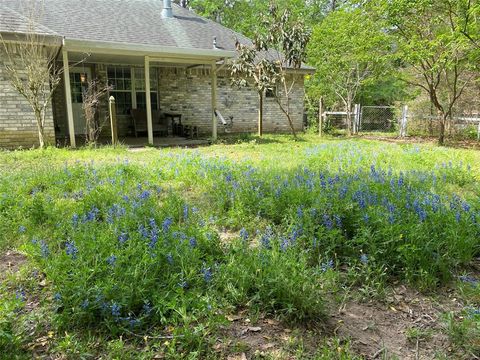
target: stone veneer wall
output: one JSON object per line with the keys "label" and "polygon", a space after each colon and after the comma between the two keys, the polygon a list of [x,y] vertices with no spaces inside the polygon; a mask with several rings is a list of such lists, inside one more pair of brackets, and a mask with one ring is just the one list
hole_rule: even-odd
{"label": "stone veneer wall", "polygon": [[[5,69],[5,66],[8,62],[8,57],[0,45],[0,148],[12,148],[23,147],[28,148],[39,145],[38,138],[37,123],[32,109],[24,97],[19,94],[12,86]],[[49,107],[46,118],[45,131],[46,142],[54,145],[55,134],[51,107]]]}
{"label": "stone veneer wall", "polygon": [[[191,69],[167,67],[160,67],[158,72],[159,80],[159,98],[160,112],[177,112],[182,114],[182,123],[185,124],[198,126],[200,134],[210,135],[212,130],[211,107],[211,74],[210,69],[197,68]],[[258,94],[252,87],[240,88],[232,87],[226,71],[221,71],[217,77],[217,108],[228,122],[233,115],[233,127],[229,130],[233,133],[252,132],[257,131],[258,107]],[[273,98],[264,98],[264,132],[289,132],[290,128],[286,117]],[[296,131],[303,130],[304,95],[304,79],[302,74],[297,74],[294,88],[290,96],[290,108]],[[60,137],[68,138],[68,128],[66,116],[63,82],[58,88],[54,97],[54,115],[59,131]],[[127,136],[132,121],[130,116],[119,115],[118,120],[119,137]],[[95,64],[92,68],[92,75],[105,83],[107,75],[107,64]],[[107,99],[105,98],[100,109],[99,119],[107,119],[108,113]],[[109,136],[110,128],[108,120],[101,135]],[[219,121],[217,128],[219,134],[225,133],[225,129]]]}

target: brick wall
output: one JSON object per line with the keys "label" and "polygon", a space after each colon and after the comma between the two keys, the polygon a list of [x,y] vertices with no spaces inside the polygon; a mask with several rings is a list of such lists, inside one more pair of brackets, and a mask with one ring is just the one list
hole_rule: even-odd
{"label": "brick wall", "polygon": [[[28,148],[39,145],[36,121],[33,111],[28,103],[11,85],[4,66],[8,63],[8,58],[0,45],[0,148],[10,148],[23,147]],[[48,108],[45,127],[46,142],[54,144],[54,127],[51,107]]]}
{"label": "brick wall", "polygon": [[[185,124],[198,125],[200,133],[211,134],[212,125],[211,114],[211,74],[209,69],[194,69],[188,70],[180,68],[161,68],[159,75],[160,97],[160,106],[162,111],[170,111],[182,113]],[[250,87],[242,88],[232,87],[227,72],[223,71],[217,75],[217,108],[228,122],[229,117],[233,115],[233,123],[232,132],[252,132],[257,130],[258,108],[258,95],[254,88]],[[264,112],[263,127],[265,132],[288,132],[290,129],[287,118],[273,98],[264,98]],[[303,130],[304,92],[304,86],[303,75],[296,75],[294,88],[290,95],[290,107],[295,129]],[[217,131],[220,135],[225,129],[220,123]]]}
{"label": "brick wall", "polygon": [[[159,104],[161,112],[177,112],[182,114],[182,123],[198,126],[200,134],[211,135],[212,129],[211,106],[211,74],[210,69],[197,68],[191,69],[167,67],[159,67],[158,71],[159,95]],[[230,132],[253,132],[257,131],[258,107],[258,94],[252,87],[240,88],[232,87],[227,71],[221,71],[217,77],[217,103],[218,109],[227,121],[233,115],[233,126]],[[264,118],[263,127],[265,132],[289,132],[290,128],[286,117],[273,98],[264,98]],[[303,130],[304,92],[304,84],[303,75],[295,75],[295,84],[290,95],[290,108],[294,124],[296,130]],[[60,130],[56,136],[60,138],[68,137],[68,128],[66,116],[63,82],[57,89],[54,99],[54,114],[57,126]],[[120,138],[129,135],[131,118],[127,115],[118,115],[118,130]],[[93,76],[106,83],[107,66],[104,64],[91,65]],[[102,121],[108,117],[108,106],[106,97],[100,109],[99,117]],[[107,121],[101,135],[110,136],[110,127]],[[225,128],[218,122],[218,134],[225,133]],[[282,93],[281,89],[277,90]]]}

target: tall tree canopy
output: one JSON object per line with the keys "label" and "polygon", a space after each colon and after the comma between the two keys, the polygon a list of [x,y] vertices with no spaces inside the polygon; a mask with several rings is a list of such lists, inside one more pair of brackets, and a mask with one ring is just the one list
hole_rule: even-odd
{"label": "tall tree canopy", "polygon": [[390,32],[395,38],[398,48],[398,54],[408,67],[404,73],[406,80],[412,85],[424,90],[429,97],[431,104],[437,110],[439,125],[439,143],[444,144],[445,131],[450,122],[455,105],[461,96],[466,86],[471,82],[475,75],[471,64],[472,44],[462,33],[464,19],[461,15],[459,6],[463,0],[397,0],[393,2],[388,0],[378,0],[373,2],[376,12],[385,18]]}
{"label": "tall tree canopy", "polygon": [[351,112],[353,104],[362,88],[386,75],[391,68],[392,50],[392,42],[377,21],[369,17],[359,8],[343,9],[330,13],[321,24],[314,29],[312,38],[309,48],[309,62],[316,67],[316,73],[310,81],[310,94],[314,96],[322,95],[327,97],[332,104],[336,99],[340,100],[347,113]]}

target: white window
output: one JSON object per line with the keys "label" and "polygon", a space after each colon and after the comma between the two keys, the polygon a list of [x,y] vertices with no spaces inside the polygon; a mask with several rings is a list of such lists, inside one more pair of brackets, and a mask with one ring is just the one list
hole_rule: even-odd
{"label": "white window", "polygon": [[[144,69],[142,68],[127,67],[121,66],[112,66],[107,69],[108,84],[114,87],[110,94],[115,97],[117,109],[117,113],[125,115],[129,114],[132,108],[142,109],[146,109],[146,101],[145,80]],[[151,99],[152,109],[158,109],[158,74],[156,68],[150,68]]]}

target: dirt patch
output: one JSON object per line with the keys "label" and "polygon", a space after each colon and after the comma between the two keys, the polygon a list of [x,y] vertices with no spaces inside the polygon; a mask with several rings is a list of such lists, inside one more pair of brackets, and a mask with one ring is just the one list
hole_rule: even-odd
{"label": "dirt patch", "polygon": [[447,296],[437,299],[433,299],[400,285],[393,293],[386,303],[372,302],[366,304],[351,302],[346,303],[338,312],[330,317],[330,326],[333,326],[333,334],[343,339],[350,339],[352,350],[368,359],[382,358],[395,356],[401,359],[433,359],[437,353],[449,353],[449,342],[447,336],[442,333],[442,314],[448,311],[458,311],[462,310],[462,305],[454,296]]}
{"label": "dirt patch", "polygon": [[259,318],[253,325],[251,320],[245,314],[226,316],[231,324],[223,329],[223,339],[218,342],[215,349],[218,353],[222,354],[222,357],[230,360],[242,360],[251,359],[254,355],[277,354],[281,353],[287,342],[291,340],[292,330],[288,328],[277,320],[269,318]]}
{"label": "dirt patch", "polygon": [[449,358],[462,358],[452,352],[451,345],[447,336],[442,330],[442,314],[451,311],[459,313],[464,305],[456,299],[452,291],[445,290],[441,297],[430,298],[404,286],[398,286],[385,302],[373,301],[366,303],[349,301],[340,308],[331,306],[327,315],[327,323],[314,329],[292,328],[276,320],[262,317],[252,324],[247,315],[242,313],[228,317],[231,323],[222,330],[223,338],[217,342],[216,349],[225,359],[236,360],[252,359],[259,355],[268,355],[281,359],[293,359],[287,349],[300,338],[306,349],[313,354],[321,343],[328,343],[334,337],[349,343],[352,352],[366,359],[386,359],[395,358],[408,360],[425,359],[433,359],[439,354],[444,354]]}
{"label": "dirt patch", "polygon": [[27,261],[27,257],[20,253],[12,251],[8,251],[0,256],[0,278],[4,277],[8,274],[16,273]]}

